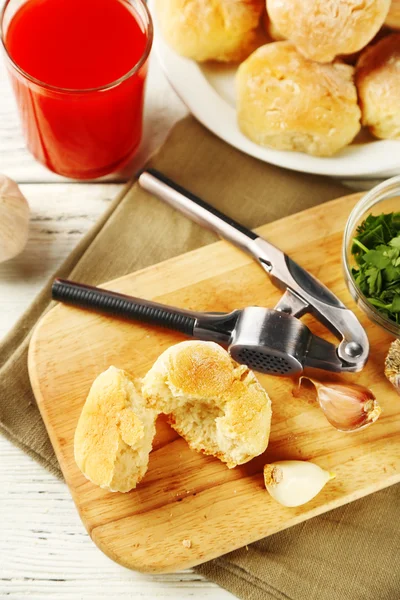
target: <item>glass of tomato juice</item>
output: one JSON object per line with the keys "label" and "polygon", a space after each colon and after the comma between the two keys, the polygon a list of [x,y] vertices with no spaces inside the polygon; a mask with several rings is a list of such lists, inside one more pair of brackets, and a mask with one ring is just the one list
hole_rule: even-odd
{"label": "glass of tomato juice", "polygon": [[7,64],[18,105],[28,148],[39,162],[60,175],[78,179],[96,178],[117,170],[130,161],[138,149],[142,134],[144,88],[153,36],[151,17],[144,0],[7,0],[1,14],[0,35],[5,51]]}

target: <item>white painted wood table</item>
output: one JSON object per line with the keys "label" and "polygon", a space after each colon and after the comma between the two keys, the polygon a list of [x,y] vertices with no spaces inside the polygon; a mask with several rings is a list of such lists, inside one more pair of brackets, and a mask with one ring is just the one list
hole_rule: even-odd
{"label": "white painted wood table", "polygon": [[[0,598],[42,600],[49,598],[60,600],[85,600],[106,598],[230,600],[233,596],[190,571],[170,575],[146,576],[129,571],[113,563],[94,546],[81,523],[65,484],[55,479],[22,452],[0,436]],[[29,241],[26,250],[18,257],[0,266],[0,339],[7,333],[46,281],[121,188],[126,174],[106,179],[101,183],[72,183],[51,173],[34,161],[25,149],[14,101],[3,64],[0,58],[0,171],[19,182],[31,208],[31,224]],[[147,92],[145,138],[143,148],[132,170],[160,145],[173,123],[187,112],[165,80],[155,59],[151,64]]]}

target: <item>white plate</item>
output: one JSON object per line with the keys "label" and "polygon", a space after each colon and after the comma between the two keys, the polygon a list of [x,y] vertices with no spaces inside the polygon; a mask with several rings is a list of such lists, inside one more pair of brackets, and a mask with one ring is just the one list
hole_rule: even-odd
{"label": "white plate", "polygon": [[304,172],[344,178],[365,178],[378,179],[400,174],[400,141],[375,141],[353,144],[331,158],[319,158],[296,152],[279,151],[258,146],[242,134],[237,125],[235,105],[235,67],[222,65],[202,65],[176,54],[164,41],[161,34],[154,9],[154,0],[150,4],[154,21],[155,35],[155,49],[164,70],[172,86],[194,116],[212,132],[232,146],[263,161],[282,167]]}

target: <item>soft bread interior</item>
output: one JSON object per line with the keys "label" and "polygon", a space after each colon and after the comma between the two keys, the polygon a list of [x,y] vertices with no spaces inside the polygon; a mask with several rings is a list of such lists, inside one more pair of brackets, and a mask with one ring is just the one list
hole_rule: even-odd
{"label": "soft bread interior", "polygon": [[235,363],[224,349],[211,342],[188,341],[169,348],[160,356],[143,380],[142,393],[150,406],[168,415],[171,425],[188,443],[192,449],[217,457],[231,468],[248,461],[265,451],[268,444],[271,416],[271,404],[268,396],[253,374],[246,366]]}

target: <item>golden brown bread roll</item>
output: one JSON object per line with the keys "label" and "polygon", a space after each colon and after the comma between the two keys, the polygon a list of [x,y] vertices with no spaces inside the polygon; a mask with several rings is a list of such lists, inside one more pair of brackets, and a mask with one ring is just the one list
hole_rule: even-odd
{"label": "golden brown bread roll", "polygon": [[362,112],[362,123],[377,137],[385,139],[400,139],[400,33],[388,35],[376,44],[367,48],[361,55],[356,68],[356,81]]}
{"label": "golden brown bread roll", "polygon": [[290,42],[275,42],[259,48],[239,67],[237,75],[237,95],[238,123],[244,134],[258,144],[282,150],[295,150],[318,156],[331,156],[351,142],[360,129],[360,110],[357,103],[357,94],[353,79],[354,68],[339,61],[328,65],[310,61],[303,57]]}
{"label": "golden brown bread roll", "polygon": [[271,418],[271,404],[268,396],[253,374],[246,366],[235,363],[224,349],[212,342],[186,341],[171,347],[160,356],[143,380],[142,393],[149,405],[168,415],[171,425],[188,443],[192,449],[217,457],[231,468],[244,463],[264,452],[268,444]]}
{"label": "golden brown bread roll", "polygon": [[125,371],[112,367],[100,374],[93,383],[79,419],[74,440],[74,451],[76,463],[86,478],[103,488],[111,491],[127,492],[136,487],[146,472],[155,430],[156,411],[146,407],[138,385]]}
{"label": "golden brown bread roll", "polygon": [[283,37],[291,41],[304,56],[310,59],[321,62],[332,62],[337,55],[351,54],[363,48],[374,37],[385,21],[390,5],[391,0],[267,0],[267,8],[270,19]]}
{"label": "golden brown bread roll", "polygon": [[385,22],[387,26],[393,29],[400,29],[400,0],[392,0],[390,8],[387,16]]}
{"label": "golden brown bread roll", "polygon": [[281,41],[285,39],[280,33],[270,19],[267,12],[265,10],[262,19],[264,30],[268,38],[268,40],[273,41]]}
{"label": "golden brown bread roll", "polygon": [[235,62],[243,60],[257,47],[264,42],[260,20],[265,4],[265,0],[157,0],[156,5],[157,14],[163,35],[169,45],[180,54],[200,62],[212,60],[224,62]]}

